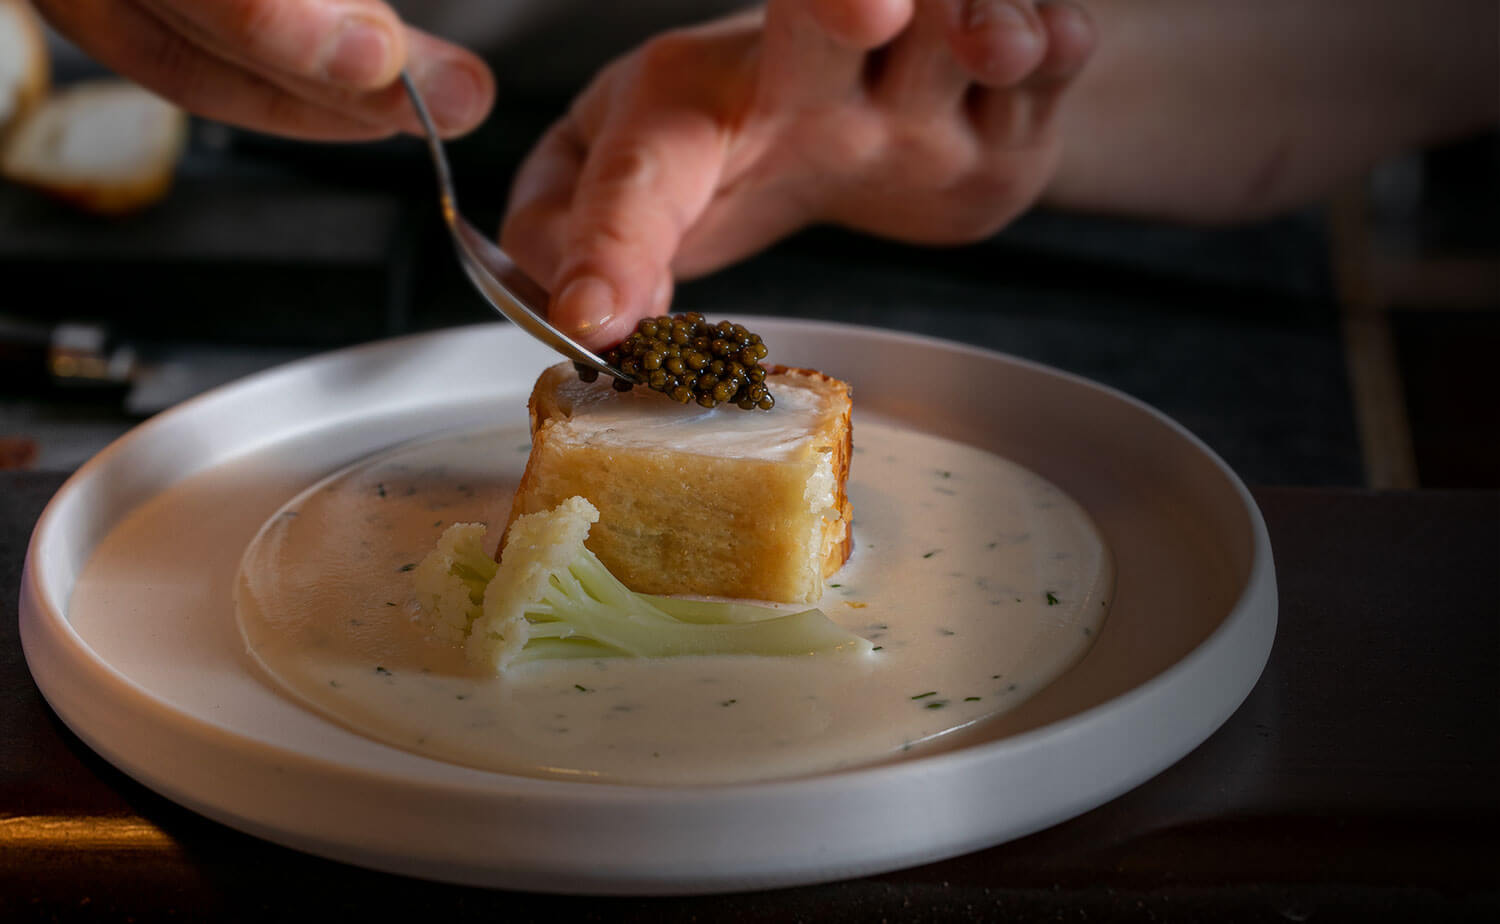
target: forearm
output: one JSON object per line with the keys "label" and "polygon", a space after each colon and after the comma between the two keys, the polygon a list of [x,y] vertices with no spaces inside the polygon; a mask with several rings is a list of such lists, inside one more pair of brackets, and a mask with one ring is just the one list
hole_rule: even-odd
{"label": "forearm", "polygon": [[1493,0],[1365,0],[1349,3],[1284,0],[1097,0],[1088,6],[1099,34],[1095,56],[1061,104],[1062,160],[1045,200],[1060,207],[1208,222],[1253,219],[1310,202],[1384,157],[1476,130],[1500,118],[1500,8]]}

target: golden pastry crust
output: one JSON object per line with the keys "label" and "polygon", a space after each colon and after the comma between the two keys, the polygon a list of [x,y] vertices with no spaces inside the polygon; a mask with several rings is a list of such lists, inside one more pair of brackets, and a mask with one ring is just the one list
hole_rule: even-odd
{"label": "golden pastry crust", "polygon": [[784,377],[790,380],[813,381],[836,396],[836,402],[842,406],[838,417],[827,433],[827,448],[831,453],[836,486],[835,507],[839,515],[836,520],[830,520],[826,536],[827,550],[823,557],[822,576],[826,578],[837,572],[852,554],[853,541],[852,526],[852,507],[847,494],[847,485],[852,455],[853,441],[851,387],[846,383],[817,371],[778,365],[768,366],[768,376]]}
{"label": "golden pastry crust", "polygon": [[691,446],[627,446],[605,437],[581,438],[567,425],[574,414],[566,384],[576,381],[570,365],[564,362],[543,372],[528,403],[532,437],[531,452],[510,517],[550,508],[573,494],[587,497],[602,513],[587,544],[626,585],[639,592],[717,596],[804,603],[820,598],[824,578],[836,572],[852,553],[852,510],[846,490],[853,443],[849,385],[814,370],[772,367],[766,380],[772,391],[797,387],[814,395],[814,409],[805,416],[808,435],[788,459],[744,458],[697,451]]}
{"label": "golden pastry crust", "polygon": [[40,18],[25,0],[0,0],[0,28],[14,28],[20,31],[20,43],[23,49],[23,65],[20,80],[9,90],[12,94],[9,107],[0,106],[0,138],[40,103],[50,88],[50,61],[45,34]]}

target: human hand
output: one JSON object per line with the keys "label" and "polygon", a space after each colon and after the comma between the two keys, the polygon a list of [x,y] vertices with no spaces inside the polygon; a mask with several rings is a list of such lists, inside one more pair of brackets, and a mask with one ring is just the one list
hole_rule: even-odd
{"label": "human hand", "polygon": [[97,61],[199,115],[266,132],[307,139],[352,140],[379,138],[398,131],[421,132],[398,77],[404,66],[418,84],[442,131],[449,136],[465,133],[481,122],[493,102],[493,80],[485,64],[472,53],[404,25],[395,13],[379,0],[34,0],[45,17]]}
{"label": "human hand", "polygon": [[622,339],[640,318],[666,311],[674,277],[700,274],[737,260],[804,226],[824,221],[923,245],[975,241],[1003,226],[1039,198],[1059,158],[1055,103],[1089,56],[1094,38],[1090,19],[1073,3],[1026,0],[770,0],[767,9],[656,37],[602,71],[523,163],[515,181],[500,241],[509,254],[552,291],[551,320],[589,345],[602,348]]}

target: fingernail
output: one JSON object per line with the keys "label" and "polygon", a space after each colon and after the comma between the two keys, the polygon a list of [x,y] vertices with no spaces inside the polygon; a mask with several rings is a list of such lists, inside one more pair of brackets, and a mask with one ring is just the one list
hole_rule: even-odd
{"label": "fingernail", "polygon": [[557,298],[555,323],[579,338],[585,338],[609,323],[614,318],[615,300],[613,287],[602,279],[594,276],[582,276],[571,281],[562,289]]}
{"label": "fingernail", "polygon": [[335,82],[352,86],[369,86],[385,76],[393,42],[388,30],[375,23],[360,17],[348,17],[342,23],[325,57],[323,68],[326,77]]}
{"label": "fingernail", "polygon": [[478,120],[483,103],[481,86],[477,78],[468,68],[452,63],[438,63],[423,73],[419,81],[421,93],[439,128],[452,130],[467,128]]}

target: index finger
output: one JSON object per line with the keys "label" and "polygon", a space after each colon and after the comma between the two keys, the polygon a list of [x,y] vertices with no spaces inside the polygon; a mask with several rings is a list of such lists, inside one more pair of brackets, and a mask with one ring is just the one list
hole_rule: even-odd
{"label": "index finger", "polygon": [[592,346],[604,347],[622,339],[640,319],[659,311],[671,285],[670,266],[682,237],[710,202],[724,162],[726,140],[720,125],[708,114],[678,108],[635,113],[612,121],[594,142],[573,191],[563,238],[562,261],[551,288],[554,293],[549,312],[555,324]]}

